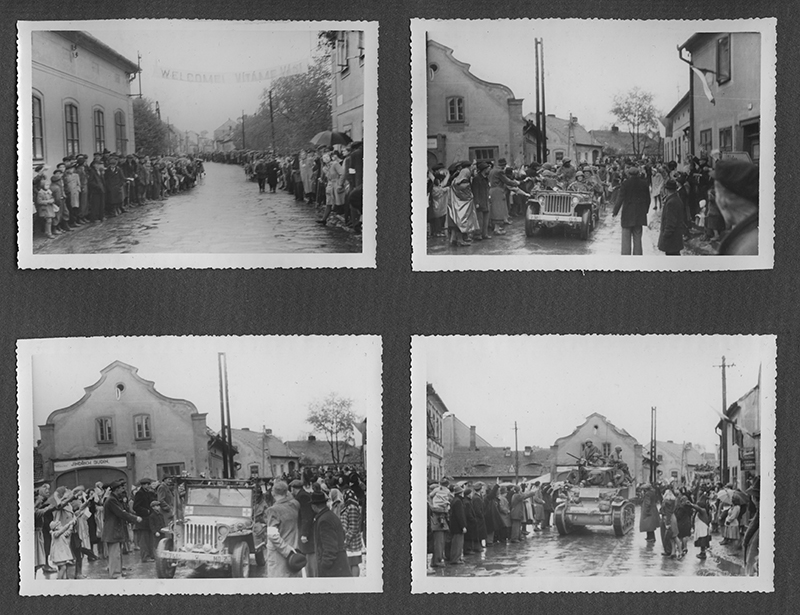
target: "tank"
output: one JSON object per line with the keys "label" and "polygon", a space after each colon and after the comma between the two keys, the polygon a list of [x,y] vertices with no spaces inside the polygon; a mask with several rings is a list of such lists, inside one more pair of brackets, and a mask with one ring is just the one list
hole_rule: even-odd
{"label": "tank", "polygon": [[635,505],[629,501],[632,484],[627,474],[617,467],[590,467],[578,466],[568,474],[567,480],[559,486],[556,498],[557,504],[554,512],[555,524],[560,535],[570,534],[576,527],[591,526],[612,526],[617,537],[623,536],[633,529],[635,522]]}

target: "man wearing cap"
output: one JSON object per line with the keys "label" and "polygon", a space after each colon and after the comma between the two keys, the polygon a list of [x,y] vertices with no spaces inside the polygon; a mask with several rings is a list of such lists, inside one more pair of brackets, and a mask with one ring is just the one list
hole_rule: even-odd
{"label": "man wearing cap", "polygon": [[718,161],[713,172],[716,202],[730,232],[724,238],[719,248],[719,255],[758,255],[759,174],[758,167],[751,163],[743,160],[728,159]]}
{"label": "man wearing cap", "polygon": [[642,240],[643,227],[647,225],[647,215],[651,201],[649,185],[645,179],[641,177],[637,167],[631,166],[627,171],[628,177],[622,182],[612,215],[615,219],[621,209],[620,223],[622,228],[622,236],[621,255],[643,255]]}
{"label": "man wearing cap", "polygon": [[346,552],[344,531],[339,517],[328,507],[327,496],[319,490],[311,495],[310,502],[314,513],[313,530],[316,560],[319,577],[351,577],[351,572]]}
{"label": "man wearing cap", "polygon": [[684,204],[678,193],[678,183],[673,179],[668,179],[664,185],[664,191],[665,197],[662,209],[662,217],[658,245],[658,249],[664,252],[667,256],[674,255],[680,255],[683,248]]}
{"label": "man wearing cap", "polygon": [[308,577],[317,577],[317,564],[315,547],[314,522],[314,513],[311,503],[311,498],[310,485],[307,487],[303,480],[296,479],[290,483],[292,494],[299,504],[299,537],[298,550],[306,556],[307,560],[307,564],[305,569]]}
{"label": "man wearing cap", "polygon": [[506,188],[518,187],[519,183],[508,177],[505,172],[506,162],[505,158],[500,158],[496,166],[488,173],[489,191],[490,219],[495,233],[501,235],[506,233],[502,228],[502,224],[507,223],[509,214],[506,195]]}
{"label": "man wearing cap", "polygon": [[489,201],[489,182],[488,178],[492,164],[486,161],[481,161],[477,163],[477,173],[473,176],[471,184],[474,202],[478,218],[481,233],[474,238],[482,240],[490,238],[489,231],[490,212]]}
{"label": "man wearing cap", "polygon": [[146,477],[139,480],[139,488],[134,497],[133,502],[133,512],[143,519],[137,524],[134,529],[135,538],[140,550],[141,562],[145,563],[149,561],[154,561],[154,537],[150,528],[149,517],[151,513],[152,502],[157,501],[157,496],[152,486],[152,479]]}
{"label": "man wearing cap", "polygon": [[116,579],[123,575],[122,570],[122,543],[127,541],[126,523],[140,523],[143,519],[126,511],[122,502],[125,492],[126,480],[121,478],[114,481],[109,485],[110,493],[103,506],[104,518],[102,537],[103,542],[107,544],[108,554],[108,567],[110,578]]}
{"label": "man wearing cap", "polygon": [[562,165],[557,172],[557,178],[563,185],[568,186],[574,181],[577,173],[577,169],[571,165],[571,159],[566,158],[562,161]]}
{"label": "man wearing cap", "polygon": [[267,574],[268,578],[287,577],[300,577],[302,572],[290,570],[288,560],[291,554],[295,552],[298,541],[298,525],[300,509],[300,503],[288,493],[288,485],[283,480],[278,480],[273,484],[271,492],[275,503],[266,510],[267,556]]}

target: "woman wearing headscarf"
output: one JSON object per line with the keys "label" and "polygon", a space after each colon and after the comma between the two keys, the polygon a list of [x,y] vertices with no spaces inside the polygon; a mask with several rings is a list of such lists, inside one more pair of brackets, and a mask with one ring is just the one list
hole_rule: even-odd
{"label": "woman wearing headscarf", "polygon": [[450,245],[465,246],[471,245],[470,235],[479,229],[471,185],[472,170],[469,162],[462,162],[451,166],[450,170],[451,178],[450,189],[451,191],[447,214],[447,225],[450,232]]}
{"label": "woman wearing headscarf", "polygon": [[362,559],[363,542],[361,537],[362,527],[361,521],[362,517],[362,510],[357,496],[354,490],[349,488],[344,491],[343,497],[344,503],[340,514],[340,518],[345,538],[345,547],[352,577],[360,577],[360,566]]}
{"label": "woman wearing headscarf", "polygon": [[688,551],[687,545],[688,539],[692,532],[692,518],[694,510],[688,494],[684,489],[677,496],[675,515],[677,528],[678,550],[677,559],[682,559]]}
{"label": "woman wearing headscarf", "polygon": [[678,532],[677,523],[675,517],[675,511],[677,504],[677,498],[671,486],[667,486],[662,499],[661,513],[661,535],[663,550],[662,555],[676,557],[680,553],[679,549],[677,536]]}
{"label": "woman wearing headscarf", "polygon": [[696,557],[700,559],[706,559],[706,551],[710,545],[710,523],[711,517],[708,505],[708,500],[706,494],[702,493],[698,499],[697,505],[691,505],[695,512],[695,520],[694,524],[695,540],[694,545],[700,548],[700,552]]}
{"label": "woman wearing headscarf", "polygon": [[329,494],[329,506],[334,513],[340,517],[344,506],[344,501],[342,493],[338,488],[331,488]]}
{"label": "woman wearing headscarf", "polygon": [[449,176],[447,169],[442,165],[438,165],[429,171],[428,190],[429,201],[428,214],[428,218],[431,228],[431,236],[436,237],[442,237],[446,235],[444,229],[450,191],[447,187]]}

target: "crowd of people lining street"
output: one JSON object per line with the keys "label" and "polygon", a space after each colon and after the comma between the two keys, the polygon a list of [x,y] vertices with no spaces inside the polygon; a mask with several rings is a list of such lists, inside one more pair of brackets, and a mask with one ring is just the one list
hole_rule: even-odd
{"label": "crowd of people lining street", "polygon": [[[431,554],[430,567],[460,566],[471,562],[465,556],[479,559],[490,558],[499,546],[522,542],[533,532],[551,531],[551,517],[559,503],[566,499],[565,483],[544,483],[528,481],[517,484],[495,482],[491,485],[480,481],[463,481],[456,484],[448,477],[429,484],[427,501],[428,533],[427,553]],[[640,531],[646,533],[647,543],[656,543],[656,531],[660,534],[663,557],[683,559],[688,553],[690,537],[694,536],[694,546],[698,548],[697,558],[706,560],[713,534],[721,534],[720,546],[729,545],[734,554],[741,552],[741,561],[746,575],[757,574],[760,480],[756,477],[745,492],[705,479],[696,478],[691,485],[679,484],[677,480],[655,484],[643,483],[637,488],[637,499],[641,501]]]}
{"label": "crowd of people lining street", "polygon": [[446,237],[453,246],[466,247],[505,233],[513,218],[525,215],[527,199],[539,192],[551,190],[591,192],[600,204],[613,206],[613,217],[620,216],[623,255],[642,255],[642,228],[648,225],[649,209],[662,210],[658,249],[669,255],[680,255],[686,240],[695,235],[703,235],[716,246],[719,254],[758,254],[759,173],[756,165],[742,159],[723,159],[716,152],[701,158],[692,157],[682,168],[674,161],[664,162],[649,158],[638,160],[628,158],[606,159],[596,164],[582,163],[575,167],[569,158],[557,165],[533,163],[511,167],[505,159],[455,162],[447,168],[440,164],[429,169],[427,185],[428,203],[427,215],[431,237]]}
{"label": "crowd of people lining street", "polygon": [[121,214],[130,208],[143,205],[151,201],[166,200],[168,196],[190,189],[204,173],[203,162],[192,155],[185,157],[130,155],[125,156],[105,150],[94,154],[90,163],[86,154],[68,155],[51,171],[45,164],[34,167],[33,192],[34,215],[39,224],[34,224],[34,234],[41,230],[48,240],[87,224],[98,223]]}
{"label": "crowd of people lining street", "polygon": [[361,224],[363,209],[363,151],[361,141],[347,144],[319,147],[315,149],[304,149],[292,155],[275,155],[270,152],[253,150],[208,154],[203,155],[209,160],[243,166],[247,180],[258,182],[259,193],[275,193],[279,189],[293,195],[296,201],[316,206],[318,214],[317,223],[324,226],[331,225],[350,230],[357,234],[361,233]]}
{"label": "crowd of people lining street", "polygon": [[[84,557],[93,562],[99,559],[106,561],[109,578],[125,577],[130,568],[123,566],[123,554],[137,557],[142,564],[155,562],[159,540],[183,503],[175,498],[177,481],[179,500],[186,494],[175,476],[158,481],[145,477],[129,492],[125,479],[118,479],[108,484],[100,482],[89,488],[79,485],[71,489],[59,485],[52,494],[48,481],[35,485],[34,518],[35,574],[43,574],[45,578],[86,578],[83,567]],[[366,476],[350,466],[337,470],[322,467],[318,469],[308,468],[272,479],[251,478],[251,484],[258,494],[254,507],[254,532],[266,540],[267,577],[339,577],[360,576],[360,567],[366,548]]]}

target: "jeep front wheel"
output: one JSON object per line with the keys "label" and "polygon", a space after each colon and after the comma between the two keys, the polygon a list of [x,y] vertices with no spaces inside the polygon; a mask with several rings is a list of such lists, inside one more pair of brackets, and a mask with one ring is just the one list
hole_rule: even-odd
{"label": "jeep front wheel", "polygon": [[258,567],[262,567],[266,565],[266,548],[264,545],[262,548],[256,549],[255,554],[255,562]]}
{"label": "jeep front wheel", "polygon": [[168,537],[164,537],[158,543],[155,555],[155,563],[156,573],[158,578],[174,578],[176,568],[175,563],[161,557],[161,553],[165,551],[172,551],[173,547],[173,539]]}
{"label": "jeep front wheel", "polygon": [[236,545],[232,553],[232,577],[237,578],[246,578],[249,576],[250,558],[250,552],[249,545],[244,540]]}
{"label": "jeep front wheel", "polygon": [[591,219],[591,213],[589,209],[586,209],[582,212],[581,217],[580,238],[583,240],[587,240],[589,236],[590,231]]}
{"label": "jeep front wheel", "polygon": [[536,223],[532,220],[525,220],[525,233],[527,237],[533,237],[536,229]]}

